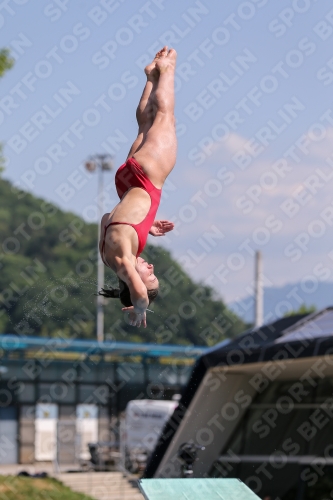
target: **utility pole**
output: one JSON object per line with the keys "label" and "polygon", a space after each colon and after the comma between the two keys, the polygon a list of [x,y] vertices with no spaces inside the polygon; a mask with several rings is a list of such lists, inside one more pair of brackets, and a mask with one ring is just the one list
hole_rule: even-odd
{"label": "utility pole", "polygon": [[[113,170],[113,160],[110,155],[102,154],[97,154],[90,157],[85,163],[86,169],[90,172],[98,171],[98,200],[99,214],[97,242],[97,292],[104,287],[104,266],[99,252],[100,230],[100,221],[104,213],[104,172]],[[97,297],[96,321],[97,325],[97,338],[98,342],[104,342],[104,297],[99,295]]]}
{"label": "utility pole", "polygon": [[260,251],[256,251],[255,258],[255,317],[254,326],[257,328],[263,325],[263,283],[262,260],[262,255]]}

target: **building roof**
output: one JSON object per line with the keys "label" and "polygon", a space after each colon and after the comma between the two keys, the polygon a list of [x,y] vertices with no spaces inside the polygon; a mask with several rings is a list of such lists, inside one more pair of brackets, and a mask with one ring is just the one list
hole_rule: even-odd
{"label": "building roof", "polygon": [[228,366],[238,364],[253,363],[272,360],[281,350],[282,346],[288,346],[284,353],[284,358],[294,359],[304,357],[318,356],[325,353],[328,348],[333,348],[333,307],[329,307],[321,311],[308,315],[295,315],[279,319],[272,323],[248,330],[234,339],[220,343],[206,351],[196,362],[189,381],[185,388],[178,407],[162,433],[168,438],[159,442],[145,470],[144,477],[151,478],[155,473],[186,412],[207,371],[211,368],[218,366]]}
{"label": "building roof", "polygon": [[288,328],[284,330],[282,335],[275,342],[288,342],[307,339],[308,340],[318,338],[328,337],[333,335],[333,307],[329,307],[325,309],[307,316]]}
{"label": "building roof", "polygon": [[92,340],[75,340],[68,338],[57,338],[30,337],[11,334],[4,334],[0,336],[0,349],[7,351],[23,351],[30,350],[39,351],[43,350],[47,351],[68,352],[95,354],[110,354],[118,356],[132,356],[155,357],[175,357],[192,359],[192,360],[205,353],[208,348],[201,346],[187,346],[160,344],[138,343],[107,341],[102,343]]}

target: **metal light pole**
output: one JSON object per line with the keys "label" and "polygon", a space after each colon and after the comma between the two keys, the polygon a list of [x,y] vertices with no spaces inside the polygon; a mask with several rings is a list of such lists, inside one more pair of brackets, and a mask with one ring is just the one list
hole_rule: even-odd
{"label": "metal light pole", "polygon": [[[90,172],[94,172],[97,168],[98,172],[98,196],[99,218],[100,220],[104,213],[104,181],[103,177],[104,171],[111,171],[113,167],[113,161],[111,155],[97,154],[90,157],[85,163],[85,167]],[[104,342],[104,297],[99,295],[97,297],[97,338],[98,342]],[[98,249],[97,256],[97,291],[104,287],[104,266],[99,252],[100,230],[100,223],[98,223],[98,236],[97,245]]]}
{"label": "metal light pole", "polygon": [[256,251],[255,258],[255,319],[254,326],[257,328],[263,325],[263,308],[264,310],[263,302],[263,274],[262,255],[260,251]]}

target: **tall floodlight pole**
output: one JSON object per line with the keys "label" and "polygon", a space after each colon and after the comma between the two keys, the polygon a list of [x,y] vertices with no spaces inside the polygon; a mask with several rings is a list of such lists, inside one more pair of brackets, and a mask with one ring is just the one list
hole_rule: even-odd
{"label": "tall floodlight pole", "polygon": [[[111,171],[113,167],[113,161],[111,155],[101,155],[97,154],[90,157],[85,163],[86,169],[90,172],[98,171],[98,206],[99,210],[98,233],[97,247],[99,246],[100,236],[100,221],[104,213],[104,171]],[[97,338],[98,342],[104,342],[104,296],[97,295]],[[97,248],[97,291],[104,287],[104,266],[99,252],[99,248]]]}
{"label": "tall floodlight pole", "polygon": [[256,251],[255,258],[255,318],[254,327],[258,327],[262,326],[263,322],[263,283],[262,260],[262,255],[260,251]]}

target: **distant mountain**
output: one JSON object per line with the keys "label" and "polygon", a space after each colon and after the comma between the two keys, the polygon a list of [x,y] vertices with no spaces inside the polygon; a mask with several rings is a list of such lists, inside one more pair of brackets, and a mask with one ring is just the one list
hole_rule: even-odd
{"label": "distant mountain", "polygon": [[[306,282],[304,283],[297,283],[284,285],[283,287],[269,287],[264,289],[264,314],[265,322],[281,317],[288,311],[297,310],[303,304],[310,306],[314,305],[317,310],[333,305],[333,282]],[[248,296],[241,300],[231,303],[227,306],[246,322],[254,323],[254,297]]]}

